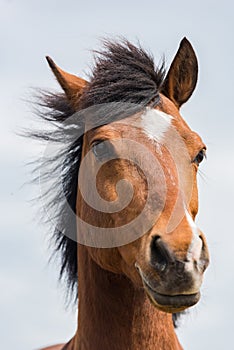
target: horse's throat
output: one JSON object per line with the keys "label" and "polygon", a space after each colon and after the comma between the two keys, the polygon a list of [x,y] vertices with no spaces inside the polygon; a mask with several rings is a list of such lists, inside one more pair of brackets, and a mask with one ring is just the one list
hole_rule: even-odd
{"label": "horse's throat", "polygon": [[78,330],[76,336],[76,350],[140,350],[145,349],[149,350],[162,349],[172,350],[180,349],[177,338],[174,331],[171,315],[159,311],[150,303],[143,290],[139,290],[135,289],[132,283],[125,277],[108,272],[102,269],[91,260],[85,248],[79,248],[79,297]]}

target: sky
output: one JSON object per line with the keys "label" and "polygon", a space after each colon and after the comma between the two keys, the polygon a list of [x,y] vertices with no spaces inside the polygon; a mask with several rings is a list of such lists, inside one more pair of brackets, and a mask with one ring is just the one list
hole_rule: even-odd
{"label": "sky", "polygon": [[100,38],[123,36],[135,42],[139,39],[143,47],[153,52],[156,64],[164,54],[168,66],[184,35],[191,41],[199,59],[199,80],[196,90],[191,99],[180,111],[191,127],[201,135],[208,148],[208,156],[201,168],[199,179],[200,207],[197,223],[207,237],[211,255],[211,263],[205,275],[201,301],[182,318],[178,336],[185,349],[194,350],[227,348],[232,343],[233,321],[234,270],[233,265],[234,249],[233,218],[234,140],[233,136],[234,124],[233,112],[234,50],[233,40],[234,6],[232,1],[168,1],[146,0],[142,2],[120,0],[116,2],[101,0],[97,2],[59,1],[0,0],[0,41],[1,45],[0,66],[1,79],[0,182],[1,243],[0,248],[0,313],[1,347],[5,349],[31,350],[54,343],[67,341],[73,334],[76,328],[76,309],[71,306],[66,307],[65,287],[58,284],[58,262],[48,263],[50,252],[45,228],[38,219],[37,205],[30,200],[39,194],[39,185],[26,184],[31,180],[30,168],[26,164],[31,160],[39,159],[44,149],[28,139],[23,139],[17,135],[22,128],[35,127],[36,123],[30,103],[32,99],[32,88],[59,89],[45,61],[45,55],[49,55],[67,71],[86,77],[92,65],[92,50],[100,48]]}

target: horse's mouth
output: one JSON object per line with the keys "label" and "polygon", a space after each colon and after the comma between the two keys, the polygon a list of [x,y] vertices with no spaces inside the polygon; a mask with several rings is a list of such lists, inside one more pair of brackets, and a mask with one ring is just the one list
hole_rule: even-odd
{"label": "horse's mouth", "polygon": [[143,280],[144,287],[153,304],[163,311],[172,312],[172,313],[182,311],[189,307],[193,306],[194,305],[199,301],[200,297],[200,292],[199,292],[192,294],[187,294],[171,295],[161,294],[152,289],[146,284],[145,284]]}
{"label": "horse's mouth", "polygon": [[163,294],[158,292],[153,288],[151,286],[145,277],[138,265],[136,263],[136,267],[140,274],[144,288],[146,292],[150,299],[157,308],[163,311],[173,313],[182,311],[194,305],[199,301],[200,297],[200,293],[199,291],[191,294]]}

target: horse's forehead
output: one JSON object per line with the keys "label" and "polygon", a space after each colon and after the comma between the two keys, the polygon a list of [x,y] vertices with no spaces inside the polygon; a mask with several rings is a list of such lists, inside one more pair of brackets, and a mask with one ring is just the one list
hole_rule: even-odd
{"label": "horse's forehead", "polygon": [[149,108],[146,108],[145,112],[143,113],[134,120],[132,122],[133,126],[135,126],[139,128],[147,137],[149,139],[152,141],[155,141],[159,143],[164,143],[166,137],[167,131],[171,128],[173,120],[172,116],[163,112],[162,111]]}
{"label": "horse's forehead", "polygon": [[161,101],[160,105],[153,109],[148,107],[144,111],[123,119],[104,125],[89,132],[89,139],[97,138],[98,140],[126,138],[135,139],[143,143],[151,141],[166,145],[168,141],[169,132],[168,131],[173,128],[177,134],[183,141],[187,148],[189,153],[192,153],[200,148],[204,145],[199,135],[191,130],[180,114],[176,107],[169,99],[162,95],[161,96]]}
{"label": "horse's forehead", "polygon": [[[196,141],[200,142],[201,141],[198,135],[192,131],[180,115],[178,109],[176,114],[172,109],[156,108],[155,109],[147,107],[144,112],[134,115],[125,119],[114,122],[111,126],[113,134],[117,131],[121,132],[121,137],[126,138],[131,137],[139,140],[144,143],[154,142],[167,146],[175,137],[181,139],[186,146],[188,143],[188,147],[195,147]],[[108,133],[109,129],[107,125],[106,132]]]}
{"label": "horse's forehead", "polygon": [[189,152],[190,153],[192,153],[198,151],[204,147],[205,147],[205,145],[202,140],[200,136],[197,132],[192,131],[188,124],[186,122],[182,117],[179,111],[172,101],[171,101],[166,97],[164,95],[160,95],[161,101],[160,105],[155,108],[158,110],[164,112],[164,113],[172,116],[173,118],[172,122],[173,126],[177,131],[180,136],[183,140],[183,141],[186,145]]}

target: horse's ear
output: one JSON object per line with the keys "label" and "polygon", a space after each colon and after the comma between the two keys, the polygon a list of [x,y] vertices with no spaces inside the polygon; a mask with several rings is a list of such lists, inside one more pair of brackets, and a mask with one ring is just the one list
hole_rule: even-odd
{"label": "horse's ear", "polygon": [[178,108],[189,99],[193,92],[196,86],[198,73],[198,64],[196,55],[189,41],[185,37],[181,42],[178,50],[172,63],[165,79],[162,87],[161,92],[173,102]]}
{"label": "horse's ear", "polygon": [[72,74],[68,73],[64,71],[56,65],[54,61],[48,56],[46,56],[47,61],[51,69],[60,85],[64,91],[67,97],[70,101],[74,99],[74,97],[81,95],[82,92],[84,88],[88,83],[87,81]]}

